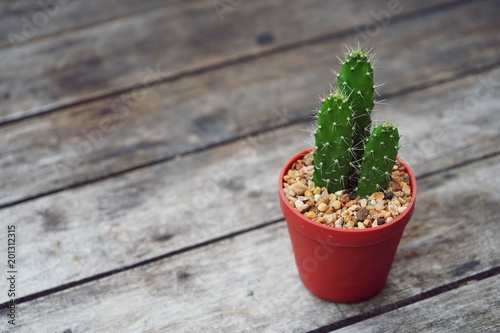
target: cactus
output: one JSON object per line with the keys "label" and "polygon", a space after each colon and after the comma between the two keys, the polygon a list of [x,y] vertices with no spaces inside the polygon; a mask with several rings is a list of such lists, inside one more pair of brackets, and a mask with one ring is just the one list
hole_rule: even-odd
{"label": "cactus", "polygon": [[346,96],[338,92],[334,92],[322,100],[322,106],[317,115],[318,123],[318,127],[315,132],[315,136],[316,148],[314,152],[314,160],[315,170],[313,176],[313,180],[316,184],[320,184],[326,188],[331,193],[345,188],[350,174],[350,168],[351,156],[345,153],[350,150],[352,146],[352,135],[353,121]]}
{"label": "cactus", "polygon": [[373,82],[373,69],[371,65],[371,56],[366,52],[359,49],[349,49],[340,71],[337,75],[338,89],[322,100],[322,106],[317,115],[318,127],[315,133],[314,167],[313,180],[316,185],[327,188],[330,193],[341,190],[357,191],[358,195],[363,197],[386,188],[392,168],[395,163],[398,150],[399,134],[397,128],[389,122],[377,127],[370,136],[371,118],[371,111],[374,105],[373,96],[375,88]]}
{"label": "cactus", "polygon": [[353,144],[355,155],[353,160],[356,170],[362,158],[363,154],[365,140],[369,137],[371,124],[371,112],[374,105],[373,96],[374,92],[373,69],[370,62],[370,58],[368,54],[359,49],[350,51],[343,62],[341,69],[337,76],[338,86],[349,98],[351,105],[355,122],[353,137]]}
{"label": "cactus", "polygon": [[400,136],[396,127],[390,123],[384,123],[374,129],[366,143],[365,149],[360,168],[360,174],[357,192],[359,196],[364,197],[369,195],[376,191],[384,191],[387,186],[391,176],[392,167],[394,166],[399,147],[399,140]]}

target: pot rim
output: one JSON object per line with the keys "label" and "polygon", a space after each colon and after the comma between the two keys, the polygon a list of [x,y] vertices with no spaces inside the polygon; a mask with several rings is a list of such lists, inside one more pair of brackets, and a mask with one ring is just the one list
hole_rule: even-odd
{"label": "pot rim", "polygon": [[[278,185],[280,199],[284,205],[287,205],[290,209],[290,213],[300,220],[301,224],[300,229],[296,224],[298,223],[290,223],[287,218],[287,223],[293,225],[299,232],[303,233],[305,228],[309,229],[314,228],[320,233],[324,232],[324,235],[335,234],[337,236],[351,238],[356,235],[375,236],[385,238],[382,234],[393,234],[394,228],[396,225],[403,221],[408,222],[413,212],[417,194],[417,190],[416,179],[413,172],[405,161],[401,157],[397,156],[397,160],[405,167],[410,179],[410,183],[412,190],[412,195],[407,209],[392,221],[381,226],[378,226],[374,228],[358,229],[342,229],[324,225],[307,218],[290,205],[283,190],[283,178],[286,173],[294,162],[308,153],[313,150],[313,146],[300,151],[287,160],[287,161],[280,170]],[[330,243],[327,239],[326,243]]]}

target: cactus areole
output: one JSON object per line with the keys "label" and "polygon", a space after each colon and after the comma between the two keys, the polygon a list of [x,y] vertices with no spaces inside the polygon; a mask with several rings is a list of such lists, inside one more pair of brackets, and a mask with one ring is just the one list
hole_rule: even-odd
{"label": "cactus areole", "polygon": [[342,67],[337,76],[338,88],[323,99],[321,108],[317,114],[318,126],[314,133],[315,139],[313,182],[318,186],[325,187],[331,193],[341,190],[355,191],[359,196],[364,197],[378,191],[384,191],[390,179],[391,171],[395,163],[399,147],[399,134],[397,128],[389,122],[376,127],[370,135],[371,123],[371,114],[374,104],[373,96],[375,89],[373,77],[372,57],[369,53],[359,49],[349,49],[345,58],[342,62]]}

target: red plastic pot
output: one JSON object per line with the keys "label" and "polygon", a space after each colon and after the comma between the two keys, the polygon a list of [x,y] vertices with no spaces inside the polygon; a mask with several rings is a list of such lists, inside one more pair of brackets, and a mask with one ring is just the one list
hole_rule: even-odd
{"label": "red plastic pot", "polygon": [[279,176],[279,199],[282,212],[286,219],[297,266],[301,280],[309,291],[320,298],[335,302],[345,303],[365,300],[377,294],[383,287],[386,281],[396,253],[397,248],[405,228],[413,213],[417,191],[415,176],[406,163],[398,157],[398,161],[404,165],[409,176],[412,190],[412,197],[407,209],[392,221],[381,226],[358,230],[339,229],[323,225],[313,221],[300,214],[287,200],[282,187],[283,177],[295,162],[309,152],[310,148],[298,153],[288,160],[283,167]]}

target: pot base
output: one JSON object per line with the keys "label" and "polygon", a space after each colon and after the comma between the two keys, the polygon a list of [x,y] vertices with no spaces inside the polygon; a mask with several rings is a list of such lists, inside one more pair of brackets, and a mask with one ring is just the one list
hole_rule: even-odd
{"label": "pot base", "polygon": [[289,232],[293,247],[296,263],[301,280],[309,291],[320,298],[335,302],[344,303],[356,302],[365,300],[377,294],[384,286],[389,272],[401,237],[395,237],[383,242],[364,247],[347,247],[330,245],[323,239],[316,239],[304,238],[302,234],[289,225]]}

